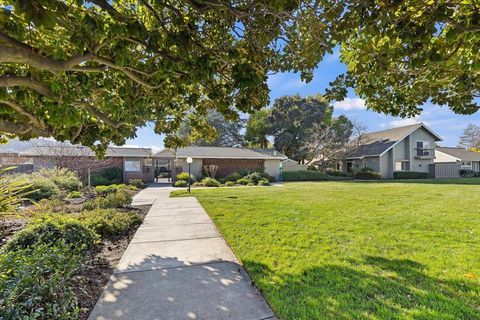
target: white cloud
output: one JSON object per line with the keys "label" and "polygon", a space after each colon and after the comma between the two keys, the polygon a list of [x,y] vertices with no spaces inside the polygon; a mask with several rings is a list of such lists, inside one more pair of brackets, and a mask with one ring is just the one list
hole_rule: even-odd
{"label": "white cloud", "polygon": [[410,125],[415,124],[421,122],[419,118],[417,117],[413,117],[415,118],[409,118],[398,120],[394,120],[389,122],[389,125],[392,127],[398,127]]}
{"label": "white cloud", "polygon": [[342,101],[339,101],[335,102],[333,106],[336,109],[347,111],[352,110],[362,110],[366,109],[365,102],[363,99],[359,98],[346,98]]}

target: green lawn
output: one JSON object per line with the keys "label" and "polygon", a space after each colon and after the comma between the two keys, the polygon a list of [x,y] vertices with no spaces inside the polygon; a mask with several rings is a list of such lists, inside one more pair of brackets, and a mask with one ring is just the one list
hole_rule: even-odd
{"label": "green lawn", "polygon": [[263,294],[281,319],[480,319],[480,179],[455,180],[406,182],[340,182],[290,183],[280,187],[254,187],[193,190],[194,194],[206,209]]}

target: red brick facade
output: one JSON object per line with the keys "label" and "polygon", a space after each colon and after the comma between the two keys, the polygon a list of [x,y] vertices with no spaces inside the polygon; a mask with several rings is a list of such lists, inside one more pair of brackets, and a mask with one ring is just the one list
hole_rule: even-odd
{"label": "red brick facade", "polygon": [[256,159],[203,159],[202,167],[206,165],[218,165],[217,177],[223,177],[235,172],[242,170],[261,170],[264,166],[264,160]]}

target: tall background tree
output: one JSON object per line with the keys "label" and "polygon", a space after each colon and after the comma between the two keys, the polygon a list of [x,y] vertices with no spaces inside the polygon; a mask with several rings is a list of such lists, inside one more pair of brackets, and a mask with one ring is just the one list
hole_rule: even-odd
{"label": "tall background tree", "polygon": [[460,137],[459,146],[466,148],[472,148],[479,149],[480,147],[480,127],[476,125],[472,124],[469,124],[466,128],[463,133]]}
{"label": "tall background tree", "polygon": [[320,95],[303,98],[298,95],[277,98],[273,104],[269,118],[270,126],[269,132],[274,138],[274,145],[276,149],[282,152],[290,158],[303,163],[308,158],[308,153],[304,146],[304,141],[306,141],[315,125],[319,125],[330,120],[332,116],[333,108],[329,107],[325,99]]}
{"label": "tall background tree", "polygon": [[264,108],[250,115],[246,127],[245,136],[245,140],[251,147],[268,148],[269,144],[268,135],[270,130],[270,126],[269,117],[271,112],[270,109]]}
{"label": "tall background tree", "polygon": [[208,146],[242,147],[245,143],[242,132],[244,128],[244,120],[240,119],[234,120],[227,120],[223,114],[214,110],[207,111],[207,125],[214,129],[209,131],[209,136],[195,134],[187,124],[182,125],[179,131],[178,136],[183,140],[187,140],[195,145]]}

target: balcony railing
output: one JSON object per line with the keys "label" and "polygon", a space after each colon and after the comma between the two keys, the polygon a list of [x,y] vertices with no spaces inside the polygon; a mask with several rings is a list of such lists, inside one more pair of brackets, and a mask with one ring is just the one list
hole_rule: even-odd
{"label": "balcony railing", "polygon": [[415,158],[418,159],[433,159],[435,156],[435,149],[431,148],[415,148]]}

